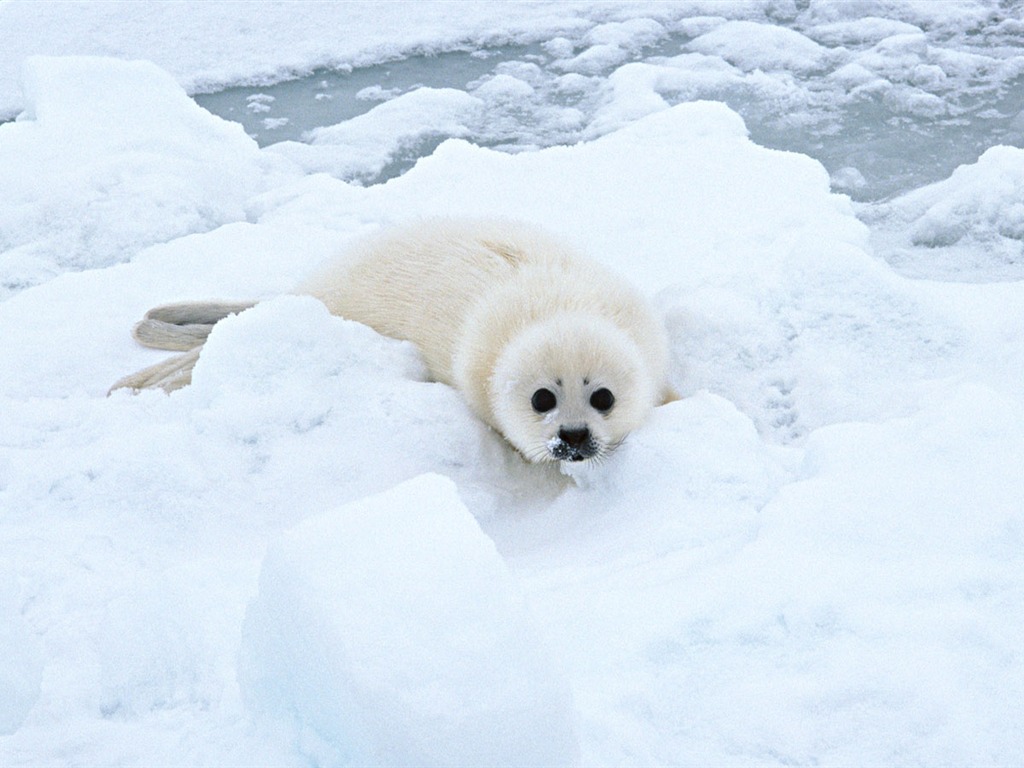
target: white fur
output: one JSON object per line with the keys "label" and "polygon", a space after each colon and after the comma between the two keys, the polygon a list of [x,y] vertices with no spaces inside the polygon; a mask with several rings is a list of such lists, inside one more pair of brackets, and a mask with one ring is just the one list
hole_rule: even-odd
{"label": "white fur", "polygon": [[[666,379],[667,347],[663,329],[639,294],[620,278],[543,233],[521,223],[487,220],[421,222],[367,241],[326,266],[297,290],[321,299],[334,314],[364,322],[385,335],[411,340],[418,346],[434,378],[457,387],[475,412],[530,460],[549,460],[560,428],[589,428],[601,456],[641,423],[654,405],[673,398]],[[557,395],[558,407],[540,415],[531,406],[531,395],[542,386]],[[590,394],[603,387],[613,391],[617,402],[606,415],[589,405]]]}
{"label": "white fur", "polygon": [[[364,323],[383,334],[416,343],[433,378],[458,388],[474,411],[531,461],[600,459],[643,421],[655,405],[674,398],[666,379],[667,345],[662,327],[639,294],[620,278],[543,233],[522,223],[491,220],[431,220],[402,227],[363,241],[328,263],[294,291],[319,298],[333,314]],[[246,305],[209,303],[158,308],[149,314],[163,325],[142,340],[158,339],[173,349],[174,324],[199,337],[209,329],[193,327]],[[117,386],[174,388],[188,382],[196,355],[194,351],[119,381]],[[555,395],[557,406],[539,414],[530,403],[534,393],[543,388]],[[590,397],[600,388],[612,391],[614,407],[602,413],[591,405]],[[560,435],[586,430],[589,437],[586,449],[571,449]],[[149,327],[139,325],[137,337]]]}

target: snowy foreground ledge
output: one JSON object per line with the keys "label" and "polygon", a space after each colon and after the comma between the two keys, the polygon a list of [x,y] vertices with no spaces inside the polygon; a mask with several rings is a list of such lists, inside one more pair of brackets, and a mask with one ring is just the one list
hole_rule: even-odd
{"label": "snowy foreground ledge", "polygon": [[453,482],[437,475],[423,475],[385,493],[350,504],[339,511],[304,521],[272,548],[262,567],[258,596],[248,609],[243,635],[240,675],[243,693],[257,711],[291,720],[318,764],[565,766],[579,759],[569,685],[552,660],[501,557],[460,500]]}
{"label": "snowy foreground ledge", "polygon": [[[366,189],[304,170],[195,106],[156,66],[99,59],[33,60],[25,117],[0,129],[10,295],[0,306],[0,684],[0,764],[324,764],[401,760],[456,764],[495,755],[563,763],[595,764],[1018,764],[1024,757],[1024,665],[1019,646],[1024,616],[1024,285],[1012,283],[963,284],[908,280],[871,255],[867,231],[815,161],[753,145],[737,115],[718,103],[693,103],[653,113],[593,142],[510,156],[449,140],[400,179]],[[670,329],[682,401],[663,408],[605,464],[573,480],[525,465],[476,421],[451,389],[425,380],[414,349],[329,315],[315,300],[282,294],[338,246],[389,221],[443,213],[501,214],[533,220],[570,239],[656,296]],[[217,327],[189,388],[176,394],[104,395],[117,377],[160,357],[131,343],[127,330],[146,308],[163,301],[216,296],[268,299]],[[931,190],[898,210],[939,217],[943,193],[968,195],[983,218],[985,162],[961,177],[971,188]]]}

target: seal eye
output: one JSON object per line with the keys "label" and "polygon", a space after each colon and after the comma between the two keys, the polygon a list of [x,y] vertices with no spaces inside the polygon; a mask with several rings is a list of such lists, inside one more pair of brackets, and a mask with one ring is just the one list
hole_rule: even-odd
{"label": "seal eye", "polygon": [[611,391],[606,388],[601,388],[594,391],[590,398],[590,405],[597,410],[603,412],[609,411],[615,403],[615,399]]}
{"label": "seal eye", "polygon": [[532,396],[531,403],[534,410],[539,413],[545,413],[555,408],[557,401],[555,394],[546,388],[540,388]]}

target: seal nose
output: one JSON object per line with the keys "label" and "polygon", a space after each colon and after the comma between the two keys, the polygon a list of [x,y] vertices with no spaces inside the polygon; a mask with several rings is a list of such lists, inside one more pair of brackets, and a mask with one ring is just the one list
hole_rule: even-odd
{"label": "seal nose", "polygon": [[566,444],[574,448],[580,448],[586,444],[590,439],[590,433],[588,427],[576,428],[567,428],[563,427],[559,429],[558,437]]}

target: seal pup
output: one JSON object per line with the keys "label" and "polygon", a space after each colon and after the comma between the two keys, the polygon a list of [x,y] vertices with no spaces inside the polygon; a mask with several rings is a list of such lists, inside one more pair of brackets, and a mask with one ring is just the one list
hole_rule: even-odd
{"label": "seal pup", "polygon": [[[293,291],[322,300],[332,314],[365,324],[385,335],[415,343],[433,379],[457,388],[474,412],[531,462],[601,460],[644,421],[654,406],[677,399],[667,379],[668,347],[664,328],[642,296],[620,277],[538,229],[522,223],[501,220],[445,219],[416,222],[365,239],[323,265]],[[132,332],[142,345],[186,352],[121,380],[111,389],[161,387],[169,392],[187,384],[206,338],[218,320],[252,306],[255,302],[203,302],[165,305],[151,310]]]}

